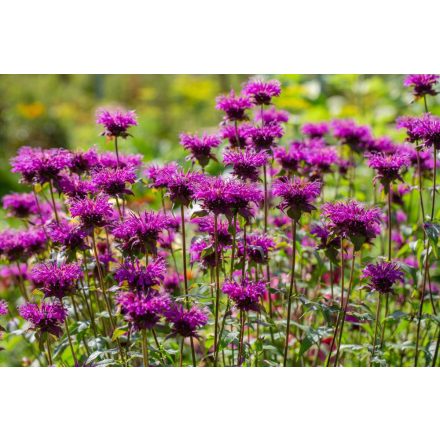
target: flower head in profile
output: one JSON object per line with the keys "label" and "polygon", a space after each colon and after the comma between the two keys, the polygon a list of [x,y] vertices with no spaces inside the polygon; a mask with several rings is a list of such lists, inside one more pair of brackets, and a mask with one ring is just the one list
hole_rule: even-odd
{"label": "flower head in profile", "polygon": [[310,232],[314,236],[319,239],[318,249],[322,249],[339,248],[340,246],[340,238],[336,236],[337,237],[333,236],[328,224],[324,222],[325,223],[319,224],[315,224],[311,227]]}
{"label": "flower head in profile", "polygon": [[404,86],[412,88],[413,94],[416,99],[429,95],[435,96],[438,92],[433,88],[438,82],[440,78],[440,75],[432,74],[411,74],[407,75],[404,81]]}
{"label": "flower head in profile", "polygon": [[212,148],[217,148],[220,144],[220,139],[216,136],[204,134],[200,137],[196,135],[191,135],[183,132],[180,136],[180,142],[183,147],[190,152],[189,158],[194,162],[198,162],[201,167],[203,168],[209,163],[210,159],[215,160],[216,159],[212,152]]}
{"label": "flower head in profile", "polygon": [[119,266],[115,274],[115,279],[121,284],[126,281],[130,289],[146,293],[154,286],[158,286],[163,281],[166,268],[165,262],[162,258],[158,258],[150,262],[149,262],[147,266],[143,266],[138,259],[132,261],[127,260]]}
{"label": "flower head in profile", "polygon": [[128,168],[135,169],[139,168],[142,163],[143,157],[141,154],[119,154],[119,163],[117,157],[114,152],[107,151],[103,153],[99,154],[99,161],[95,168],[97,169],[102,168]]}
{"label": "flower head in profile", "polygon": [[341,141],[341,143],[346,144],[354,151],[360,153],[365,151],[368,147],[372,139],[370,128],[366,126],[358,126],[354,121],[350,120],[336,120],[332,122],[333,134],[335,138]]}
{"label": "flower head in profile", "polygon": [[120,137],[125,138],[130,135],[127,131],[130,127],[138,125],[136,113],[133,111],[129,111],[125,112],[120,110],[112,111],[102,109],[97,112],[97,116],[96,123],[103,126],[104,131],[100,134],[104,136],[115,137]]}
{"label": "flower head in profile", "polygon": [[263,122],[263,125],[267,125],[281,123],[287,123],[290,116],[288,112],[284,110],[279,110],[272,106],[271,108],[256,111],[255,118],[255,122]]}
{"label": "flower head in profile", "polygon": [[246,110],[252,107],[252,103],[250,98],[245,95],[238,95],[238,97],[232,89],[229,95],[222,95],[217,98],[216,103],[216,109],[223,111],[226,114],[225,119],[231,121],[240,121],[247,120]]}
{"label": "flower head in profile", "polygon": [[25,230],[7,229],[0,232],[0,254],[6,257],[10,261],[25,261],[32,256],[38,254],[47,248],[47,239],[43,230],[33,228]]}
{"label": "flower head in profile", "polygon": [[[197,217],[190,221],[198,226],[198,231],[204,233],[208,233],[213,240],[215,236],[215,223],[214,216],[210,215],[209,216]],[[218,218],[217,225],[217,231],[218,241],[219,245],[223,246],[227,246],[232,244],[232,235],[229,229],[229,223]],[[240,228],[237,221],[236,227],[236,231],[240,231]]]}
{"label": "flower head in profile", "polygon": [[75,263],[61,263],[52,262],[48,263],[40,263],[34,266],[29,277],[39,289],[44,292],[45,297],[55,297],[60,299],[74,292],[76,286],[76,282],[83,277],[83,273],[79,264]]}
{"label": "flower head in profile", "polygon": [[158,165],[152,165],[147,168],[145,173],[150,182],[149,186],[152,188],[167,188],[170,179],[179,169],[178,163],[172,162],[162,166]]}
{"label": "flower head in profile", "polygon": [[0,300],[0,316],[9,314],[8,313],[8,305],[6,301],[4,300]]}
{"label": "flower head in profile", "polygon": [[[197,237],[191,242],[190,249],[190,264],[193,265],[198,262],[203,270],[211,268],[216,267],[215,242],[211,237],[207,238]],[[222,251],[225,248],[219,242],[218,251],[218,261],[220,265],[223,259],[222,256],[223,256]]]}
{"label": "flower head in profile", "polygon": [[55,186],[59,192],[66,195],[71,198],[82,199],[94,194],[96,191],[96,187],[94,183],[88,180],[83,180],[79,175],[75,174],[70,175],[68,174],[62,174],[56,182]]}
{"label": "flower head in profile", "polygon": [[260,80],[254,80],[248,82],[244,87],[243,92],[247,95],[251,97],[252,101],[255,105],[270,105],[273,97],[278,97],[281,93],[281,86],[279,81],[275,80],[264,81]]}
{"label": "flower head in profile", "polygon": [[410,157],[404,153],[398,152],[394,154],[385,154],[381,153],[368,155],[368,163],[369,167],[377,171],[377,176],[374,178],[379,180],[387,191],[388,191],[390,184],[398,180],[403,181],[401,174],[403,169],[410,166]]}
{"label": "flower head in profile", "polygon": [[223,162],[227,165],[231,165],[233,168],[233,174],[240,179],[245,181],[248,180],[254,182],[258,181],[259,177],[260,168],[267,163],[268,159],[267,153],[263,151],[257,152],[254,150],[249,148],[244,150],[229,150],[225,152]]}
{"label": "flower head in profile", "polygon": [[94,199],[89,198],[79,199],[70,199],[70,212],[73,217],[79,217],[83,228],[87,230],[93,229],[95,227],[102,227],[107,225],[113,214],[113,210],[110,204],[107,196],[100,195]]}
{"label": "flower head in profile", "polygon": [[187,171],[185,172],[179,169],[169,177],[167,184],[167,194],[172,202],[181,204],[187,207],[193,201],[195,192],[198,185],[202,184],[206,178],[204,174],[197,172]]}
{"label": "flower head in profile", "polygon": [[68,314],[66,309],[58,302],[48,303],[50,302],[42,302],[40,306],[33,303],[26,303],[19,307],[19,313],[23,318],[31,323],[33,329],[42,333],[49,333],[57,337],[60,337],[62,333],[62,327]]}
{"label": "flower head in profile", "polygon": [[38,213],[38,208],[34,194],[24,193],[13,193],[3,197],[3,208],[8,211],[10,215],[20,218],[26,218],[30,216]]}
{"label": "flower head in profile", "polygon": [[375,264],[368,264],[362,273],[362,277],[370,279],[368,285],[372,291],[376,291],[383,294],[393,293],[393,286],[397,281],[404,282],[404,275],[397,264],[393,262],[382,261]]}
{"label": "flower head in profile", "polygon": [[275,181],[273,185],[273,195],[282,199],[282,202],[277,206],[291,218],[298,221],[303,213],[309,213],[316,208],[312,204],[320,194],[321,188],[321,183],[317,181],[310,182],[310,181],[295,176],[293,179],[290,179],[283,177]]}
{"label": "flower head in profile", "polygon": [[79,175],[83,174],[88,172],[98,165],[99,161],[99,157],[96,149],[93,147],[86,151],[81,151],[73,152],[71,156],[71,160],[69,166],[70,171]]}
{"label": "flower head in profile", "polygon": [[244,278],[240,283],[230,280],[226,280],[222,286],[222,290],[234,303],[236,308],[243,311],[250,311],[250,310],[258,312],[261,308],[260,303],[261,300],[267,292],[265,282],[261,281],[255,282]]}
{"label": "flower head in profile", "polygon": [[376,236],[380,234],[381,212],[378,208],[367,208],[353,199],[346,202],[339,201],[331,203],[327,203],[323,205],[322,210],[324,218],[328,221],[328,226],[333,236],[350,239],[357,250],[361,248],[362,244],[371,242]]}
{"label": "flower head in profile", "polygon": [[275,159],[280,165],[284,169],[290,171],[297,171],[301,164],[306,158],[306,150],[303,143],[299,142],[294,142],[287,148],[279,147],[274,151],[274,155]]}
{"label": "flower head in profile", "polygon": [[397,119],[396,123],[396,127],[406,129],[407,136],[406,140],[411,143],[416,143],[422,139],[422,134],[420,122],[420,118],[416,117],[408,116],[402,116]]}
{"label": "flower head in profile", "polygon": [[398,148],[396,144],[388,137],[384,136],[376,139],[372,139],[372,140],[368,146],[368,151],[371,153],[376,153],[391,154],[395,153]]}
{"label": "flower head in profile", "polygon": [[271,124],[260,127],[250,127],[248,130],[248,135],[251,141],[252,145],[257,152],[264,150],[269,151],[276,146],[276,140],[282,137],[284,133],[283,128],[278,124]]}
{"label": "flower head in profile", "polygon": [[224,125],[221,129],[220,133],[222,138],[228,140],[230,148],[234,149],[239,148],[243,149],[246,148],[249,142],[249,128],[251,128],[250,124],[245,123],[237,126],[231,125]]}
{"label": "flower head in profile", "polygon": [[169,306],[170,301],[168,297],[161,295],[154,296],[129,292],[121,292],[116,296],[116,301],[125,320],[132,325],[133,330],[138,331],[146,329],[152,329],[159,321]]}
{"label": "flower head in profile", "polygon": [[424,147],[433,147],[437,150],[440,149],[440,117],[436,116],[426,113],[419,119],[418,128],[420,134],[423,141]]}
{"label": "flower head in profile", "polygon": [[12,171],[13,172],[22,174],[22,182],[29,184],[43,184],[47,182],[56,180],[61,172],[71,164],[71,153],[67,150],[60,148],[46,149],[24,146],[19,149],[17,156],[11,159]]}
{"label": "flower head in profile", "polygon": [[[266,264],[269,258],[269,254],[275,247],[275,241],[270,237],[264,234],[256,233],[251,233],[246,236],[246,255],[250,262],[254,262],[258,264]],[[244,253],[244,243],[243,239],[238,241],[238,255],[243,257]]]}
{"label": "flower head in profile", "polygon": [[52,242],[56,244],[60,245],[67,249],[71,251],[80,250],[84,250],[88,247],[85,242],[85,239],[87,235],[80,225],[62,220],[61,219],[60,224],[54,221],[50,223],[47,227],[47,233]]}
{"label": "flower head in profile", "polygon": [[133,253],[143,255],[147,252],[153,255],[157,255],[157,244],[159,237],[159,233],[171,226],[170,218],[162,213],[151,212],[147,211],[140,214],[130,213],[128,217],[113,228],[112,232],[114,236],[120,244],[122,251],[131,255]]}
{"label": "flower head in profile", "polygon": [[110,196],[115,196],[130,195],[134,193],[125,186],[132,184],[136,181],[136,174],[131,168],[119,168],[117,169],[103,169],[95,173],[92,178],[92,183],[99,189]]}
{"label": "flower head in profile", "polygon": [[304,152],[306,168],[309,172],[311,178],[320,178],[323,173],[327,173],[331,171],[332,166],[337,164],[339,160],[339,156],[335,148],[329,147],[318,147],[314,148],[309,148]]}
{"label": "flower head in profile", "polygon": [[172,326],[172,331],[171,335],[179,335],[183,337],[193,337],[198,338],[197,330],[204,326],[208,321],[208,317],[206,312],[196,306],[192,306],[188,311],[181,304],[173,303],[165,313],[165,317]]}
{"label": "flower head in profile", "polygon": [[330,129],[329,124],[325,122],[320,122],[322,123],[306,123],[302,126],[301,131],[302,134],[310,138],[322,138],[329,133]]}

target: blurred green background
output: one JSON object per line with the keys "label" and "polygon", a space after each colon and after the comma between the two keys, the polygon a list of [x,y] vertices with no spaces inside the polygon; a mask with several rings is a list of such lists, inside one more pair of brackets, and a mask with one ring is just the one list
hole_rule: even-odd
{"label": "blurred green background", "polygon": [[[178,144],[178,136],[181,131],[212,131],[217,128],[222,116],[215,108],[215,97],[234,88],[238,90],[251,75],[0,75],[0,195],[20,188],[16,177],[9,172],[9,160],[21,145],[49,147],[67,147],[71,149],[86,149],[95,144],[112,150],[112,144],[99,136],[100,130],[95,124],[95,113],[98,107],[118,106],[136,110],[139,116],[139,126],[131,130],[133,137],[124,142],[124,150],[143,153],[146,160],[155,158],[163,161],[184,158],[185,154]],[[283,86],[283,93],[275,102],[278,107],[289,111],[292,116],[287,132],[287,138],[297,134],[299,124],[305,121],[316,121],[334,118],[354,118],[360,122],[372,124],[375,135],[389,134],[393,137],[402,138],[402,134],[395,133],[393,129],[395,117],[405,113],[420,113],[422,109],[420,102],[410,106],[411,94],[402,86],[403,75],[265,75],[266,78],[278,78]]]}

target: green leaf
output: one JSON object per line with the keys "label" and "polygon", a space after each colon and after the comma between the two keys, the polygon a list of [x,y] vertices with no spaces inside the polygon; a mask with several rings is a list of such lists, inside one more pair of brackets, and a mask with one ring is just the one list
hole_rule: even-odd
{"label": "green leaf", "polygon": [[191,215],[191,219],[205,217],[209,214],[208,211],[204,210],[199,210],[201,211],[196,211]]}
{"label": "green leaf", "polygon": [[113,333],[112,337],[112,341],[114,341],[126,333],[126,330],[121,328],[116,328]]}
{"label": "green leaf", "polygon": [[431,243],[434,254],[437,259],[439,258],[438,245],[438,240],[440,233],[440,224],[436,223],[426,222],[424,226],[425,231],[430,242]]}

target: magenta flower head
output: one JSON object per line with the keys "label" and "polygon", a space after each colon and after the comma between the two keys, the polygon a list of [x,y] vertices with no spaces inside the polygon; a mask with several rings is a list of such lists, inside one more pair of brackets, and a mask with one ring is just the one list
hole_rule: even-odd
{"label": "magenta flower head", "polygon": [[169,298],[161,295],[153,296],[138,294],[131,292],[121,292],[116,296],[116,301],[125,320],[132,325],[133,329],[136,331],[147,329],[152,329],[159,321],[164,312],[169,308]]}
{"label": "magenta flower head", "polygon": [[252,126],[246,123],[235,127],[234,125],[224,125],[221,129],[221,138],[228,140],[230,148],[234,149],[238,147],[242,149],[246,148],[249,140],[249,136],[248,134],[249,130]]}
{"label": "magenta flower head", "polygon": [[20,148],[17,155],[11,161],[12,171],[21,174],[23,182],[29,184],[43,184],[57,179],[61,171],[69,166],[71,162],[71,153],[64,149],[49,149],[33,148],[26,146]]}
{"label": "magenta flower head", "polygon": [[99,161],[99,157],[96,149],[93,147],[87,151],[80,151],[72,153],[69,168],[73,173],[80,175],[89,171],[98,165]]}
{"label": "magenta flower head", "polygon": [[438,92],[433,87],[439,82],[440,75],[432,74],[410,74],[405,78],[404,82],[404,86],[409,87],[413,89],[413,94],[416,99],[429,95],[435,96]]}
{"label": "magenta flower head", "polygon": [[368,151],[371,153],[378,153],[391,154],[396,152],[397,147],[395,143],[389,138],[385,136],[375,139],[373,139],[368,147]]}
{"label": "magenta flower head", "polygon": [[222,95],[217,98],[216,103],[216,109],[223,111],[226,114],[225,119],[233,122],[247,120],[246,110],[252,107],[252,102],[248,96],[236,96],[234,91],[232,89],[229,95]]}
{"label": "magenta flower head", "polygon": [[87,180],[82,180],[79,175],[74,174],[70,175],[66,174],[62,174],[55,183],[56,189],[61,193],[66,195],[71,198],[75,198],[82,199],[94,194],[96,191],[96,187],[94,183]]}
{"label": "magenta flower head", "polygon": [[126,282],[130,288],[130,289],[146,293],[154,286],[158,286],[163,281],[166,268],[165,261],[161,258],[157,258],[149,263],[146,267],[141,265],[140,261],[136,259],[133,261],[127,260],[116,270],[115,277],[119,284]]}
{"label": "magenta flower head", "polygon": [[308,149],[304,152],[305,160],[305,168],[310,172],[310,177],[314,179],[321,178],[323,173],[327,173],[331,171],[331,166],[338,164],[340,158],[335,148],[329,147],[317,147]]}
{"label": "magenta flower head", "polygon": [[110,204],[107,196],[100,195],[93,199],[88,198],[80,199],[74,199],[70,200],[70,212],[73,217],[79,217],[83,228],[88,231],[96,227],[101,227],[106,226],[111,218],[112,218],[113,210]]}
{"label": "magenta flower head", "polygon": [[8,313],[8,305],[6,301],[2,300],[0,300],[0,316],[9,314]]}
{"label": "magenta flower head", "polygon": [[335,138],[341,141],[341,143],[346,144],[355,152],[360,153],[365,151],[368,147],[372,139],[370,128],[366,126],[359,126],[355,124],[352,120],[336,120],[332,122],[333,134]]}
{"label": "magenta flower head", "polygon": [[55,222],[51,222],[47,227],[47,232],[49,237],[52,241],[54,243],[62,246],[66,249],[70,251],[80,250],[84,250],[88,247],[85,242],[86,233],[79,225],[62,220],[59,224]]}
{"label": "magenta flower head", "polygon": [[[210,216],[198,217],[191,220],[191,223],[198,225],[198,231],[204,233],[208,233],[214,241],[215,236],[214,218],[211,214]],[[218,242],[220,246],[228,246],[232,244],[232,235],[229,230],[229,223],[225,221],[219,219],[217,223]],[[238,232],[240,229],[238,223],[236,226]]]}
{"label": "magenta flower head", "polygon": [[39,289],[44,292],[45,297],[55,297],[60,299],[74,292],[76,286],[76,282],[83,277],[83,273],[79,264],[75,263],[59,263],[52,262],[48,263],[40,263],[34,266],[29,277]]}
{"label": "magenta flower head", "polygon": [[267,108],[262,111],[257,111],[255,115],[255,121],[259,122],[263,121],[263,125],[267,125],[277,123],[287,123],[290,116],[288,112],[283,110],[279,110],[274,107]]}
{"label": "magenta flower head", "polygon": [[437,150],[440,149],[440,117],[436,116],[426,113],[419,120],[418,129],[420,133],[425,147],[433,147]]}
{"label": "magenta flower head", "polygon": [[369,283],[368,285],[372,291],[376,291],[383,294],[393,293],[393,286],[397,281],[404,282],[404,274],[396,263],[383,261],[375,264],[368,264],[362,273],[363,278],[369,278]]}
{"label": "magenta flower head", "polygon": [[6,229],[0,233],[0,254],[6,257],[10,261],[25,261],[32,256],[40,253],[47,247],[47,239],[43,231],[39,229],[18,230],[12,229]]}
{"label": "magenta flower head", "polygon": [[275,181],[273,185],[273,195],[277,197],[281,197],[282,200],[278,207],[280,209],[293,220],[298,221],[303,213],[309,213],[316,208],[312,204],[320,194],[321,188],[321,183],[317,181],[312,182],[295,176],[293,179],[283,177]]}
{"label": "magenta flower head", "polygon": [[136,182],[136,174],[131,168],[119,168],[117,169],[103,169],[95,173],[92,178],[92,183],[98,188],[110,196],[133,195],[132,191],[125,186]]}
{"label": "magenta flower head", "polygon": [[230,165],[234,168],[232,174],[244,181],[249,180],[253,182],[258,182],[260,169],[266,163],[269,157],[265,151],[257,152],[249,148],[244,150],[230,150],[225,152],[223,161],[226,165]]}
{"label": "magenta flower head", "polygon": [[420,118],[416,117],[406,116],[402,116],[397,119],[396,123],[396,127],[406,129],[407,136],[406,140],[411,143],[415,143],[421,140],[423,134],[421,129]]}
{"label": "magenta flower head", "polygon": [[333,235],[327,223],[320,224],[315,224],[311,227],[310,232],[314,236],[319,239],[318,249],[326,249],[324,250],[332,249],[340,247],[340,238]]}
{"label": "magenta flower head", "polygon": [[157,255],[157,244],[160,232],[170,227],[171,223],[169,217],[161,213],[149,212],[144,212],[140,214],[131,213],[126,219],[114,227],[112,231],[113,235],[120,244],[122,251],[130,255],[134,254],[143,255],[148,252],[153,255]]}
{"label": "magenta flower head", "polygon": [[200,138],[196,135],[191,135],[183,132],[180,136],[180,143],[184,148],[190,152],[189,158],[194,162],[198,162],[201,167],[203,168],[209,163],[210,159],[216,160],[216,159],[212,152],[212,148],[217,148],[220,144],[220,139],[216,136],[212,136],[204,134]]}
{"label": "magenta flower head", "polygon": [[20,218],[26,218],[30,216],[38,213],[38,207],[35,198],[34,194],[22,193],[14,193],[3,197],[3,208],[8,211],[10,215]]}
{"label": "magenta flower head", "polygon": [[[254,262],[258,264],[266,264],[269,258],[269,254],[275,247],[275,241],[270,237],[263,234],[253,233],[246,236],[246,255],[250,262]],[[243,257],[244,253],[244,243],[242,239],[238,243],[238,255]]]}
{"label": "magenta flower head", "polygon": [[146,169],[145,175],[146,175],[150,182],[149,186],[152,188],[167,188],[170,178],[178,171],[179,167],[177,163],[173,162],[162,166],[156,165],[152,165]]}
{"label": "magenta flower head", "polygon": [[256,151],[263,151],[261,150],[271,151],[272,148],[276,146],[276,140],[282,137],[284,133],[283,128],[278,124],[272,124],[261,127],[250,127],[248,130],[248,135],[251,141],[252,146],[254,147]]}
{"label": "magenta flower head", "polygon": [[179,170],[169,177],[167,185],[168,190],[167,193],[173,203],[178,203],[188,207],[193,200],[195,191],[197,186],[203,183],[206,178],[204,174],[190,171],[185,172],[181,170]]}
{"label": "magenta flower head", "polygon": [[262,281],[254,282],[244,278],[239,284],[237,281],[226,280],[223,285],[222,290],[235,304],[236,308],[242,311],[260,311],[260,302],[261,300],[267,292],[265,282]]}
{"label": "magenta flower head", "polygon": [[[212,238],[205,239],[205,238],[198,237],[193,239],[190,246],[190,264],[193,265],[196,263],[200,263],[202,269],[212,268],[216,266],[215,243]],[[218,259],[220,265],[222,261],[222,251],[224,247],[219,243],[218,250]]]}
{"label": "magenta flower head", "polygon": [[42,302],[40,306],[32,303],[26,303],[19,307],[19,313],[23,318],[31,323],[33,329],[42,333],[49,333],[57,337],[60,337],[62,333],[62,326],[64,323],[68,314],[66,310],[61,303],[55,302],[51,303],[47,302]]}
{"label": "magenta flower head", "polygon": [[174,302],[165,313],[165,317],[172,325],[172,332],[169,336],[178,335],[185,337],[191,337],[200,338],[196,331],[208,322],[208,317],[206,312],[196,306],[192,306],[188,311],[181,305]]}
{"label": "magenta flower head", "polygon": [[127,131],[130,127],[138,125],[136,113],[133,111],[129,111],[125,112],[118,110],[111,112],[107,110],[102,109],[97,112],[97,116],[96,123],[101,125],[104,127],[104,131],[100,134],[103,136],[116,137],[120,137],[125,138],[131,135]]}
{"label": "magenta flower head", "polygon": [[118,165],[118,161],[115,153],[111,152],[107,152],[99,154],[99,162],[95,168],[114,168],[112,169],[121,168],[128,168],[135,169],[139,167],[142,163],[143,157],[141,154],[119,154],[119,167]]}
{"label": "magenta flower head", "polygon": [[281,86],[279,81],[275,80],[271,80],[266,82],[259,80],[254,80],[248,82],[244,87],[243,92],[247,95],[251,97],[252,101],[255,105],[267,105],[271,104],[272,98],[281,95]]}
{"label": "magenta flower head", "polygon": [[306,150],[304,144],[300,142],[293,142],[288,149],[280,147],[275,150],[274,153],[275,160],[279,163],[282,168],[288,171],[297,171],[300,166],[301,162],[306,159]]}
{"label": "magenta flower head", "polygon": [[301,133],[306,136],[313,139],[316,138],[322,138],[329,133],[330,129],[329,124],[325,122],[320,122],[322,123],[307,123],[303,125],[301,129]]}
{"label": "magenta flower head", "polygon": [[403,181],[401,174],[402,170],[410,166],[410,159],[408,155],[397,151],[395,154],[385,154],[381,153],[375,154],[367,154],[369,167],[377,171],[376,179],[378,179],[383,185],[386,192],[389,190],[389,185],[397,180]]}
{"label": "magenta flower head", "polygon": [[368,209],[356,201],[352,200],[345,202],[339,202],[327,203],[323,205],[322,210],[324,218],[328,221],[328,225],[333,237],[347,238],[352,242],[356,250],[360,249],[364,243],[370,243],[376,236],[380,234],[381,212],[378,208],[374,208]]}

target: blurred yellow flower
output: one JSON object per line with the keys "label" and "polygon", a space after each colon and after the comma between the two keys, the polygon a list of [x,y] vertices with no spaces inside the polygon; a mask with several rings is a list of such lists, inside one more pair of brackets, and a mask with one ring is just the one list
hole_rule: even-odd
{"label": "blurred yellow flower", "polygon": [[20,115],[27,119],[35,119],[41,117],[45,112],[45,105],[40,102],[35,102],[33,103],[20,103],[17,105],[17,109]]}

